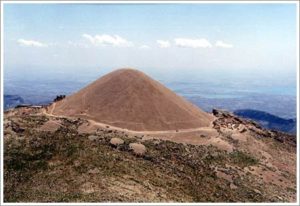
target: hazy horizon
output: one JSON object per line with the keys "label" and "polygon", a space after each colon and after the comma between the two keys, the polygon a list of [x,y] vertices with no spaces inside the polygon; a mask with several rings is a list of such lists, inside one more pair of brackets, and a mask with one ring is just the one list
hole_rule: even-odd
{"label": "hazy horizon", "polygon": [[[129,67],[138,69],[160,81],[174,91],[208,110],[208,104],[231,108],[234,103],[239,108],[258,108],[281,116],[292,117],[296,115],[297,61],[296,50],[296,4],[264,4],[256,3],[250,4],[233,3],[212,4],[208,3],[192,4],[46,4],[5,4],[3,9],[4,13],[4,94],[20,95],[34,102],[49,101],[58,94],[71,94],[103,75],[115,69]],[[229,98],[234,98],[235,102],[227,103]],[[278,105],[282,105],[282,109],[275,109]],[[289,110],[284,113],[285,107]]]}

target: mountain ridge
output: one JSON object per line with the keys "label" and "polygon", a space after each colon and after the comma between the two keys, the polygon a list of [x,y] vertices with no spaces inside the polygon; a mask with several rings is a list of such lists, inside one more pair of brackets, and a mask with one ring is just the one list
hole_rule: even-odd
{"label": "mountain ridge", "polygon": [[235,110],[233,113],[238,116],[251,119],[257,122],[262,126],[269,129],[280,130],[278,131],[286,132],[294,134],[296,134],[296,129],[297,131],[296,124],[296,118],[292,119],[285,119],[269,113],[264,111],[249,109],[243,109],[239,110]]}

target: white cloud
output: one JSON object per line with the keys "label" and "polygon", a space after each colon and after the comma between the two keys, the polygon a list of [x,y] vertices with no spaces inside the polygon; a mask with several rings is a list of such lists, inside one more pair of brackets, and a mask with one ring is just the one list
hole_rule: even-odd
{"label": "white cloud", "polygon": [[16,42],[20,43],[18,44],[22,46],[37,47],[48,47],[48,44],[33,40],[18,39],[18,41]]}
{"label": "white cloud", "polygon": [[202,38],[203,39],[196,39],[180,38],[176,38],[175,40],[174,38],[175,44],[175,45],[179,47],[192,48],[207,48],[212,47],[211,43],[206,39]]}
{"label": "white cloud", "polygon": [[217,41],[215,44],[216,47],[228,48],[232,48],[234,46],[231,44],[225,43],[222,41]]}
{"label": "white cloud", "polygon": [[167,48],[171,46],[170,42],[168,41],[161,40],[157,40],[157,42],[160,48]]}
{"label": "white cloud", "polygon": [[142,45],[138,48],[143,49],[150,49],[150,46],[146,45]]}
{"label": "white cloud", "polygon": [[116,47],[128,47],[133,46],[133,43],[117,35],[109,35],[105,34],[92,36],[92,35],[87,34],[83,34],[82,37],[86,39],[92,44],[96,46],[103,46],[108,45]]}

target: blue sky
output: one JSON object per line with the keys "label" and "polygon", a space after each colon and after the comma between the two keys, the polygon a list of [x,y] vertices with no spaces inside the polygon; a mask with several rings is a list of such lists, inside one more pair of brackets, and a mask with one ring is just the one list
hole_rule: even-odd
{"label": "blue sky", "polygon": [[5,67],[46,66],[55,68],[90,67],[123,67],[150,68],[176,70],[215,70],[281,72],[296,73],[296,4],[142,4],[133,4],[129,5],[111,4],[107,5],[99,4],[4,4],[4,63]]}

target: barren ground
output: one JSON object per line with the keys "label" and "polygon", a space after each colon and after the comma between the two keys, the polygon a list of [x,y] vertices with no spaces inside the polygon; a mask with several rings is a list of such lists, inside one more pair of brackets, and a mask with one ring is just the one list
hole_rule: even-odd
{"label": "barren ground", "polygon": [[[4,202],[11,202],[296,202],[296,156],[295,137],[282,133],[271,132],[260,128],[249,122],[227,115],[216,115],[210,127],[186,130],[145,133],[122,130],[81,118],[47,115],[43,109],[19,108],[5,113],[4,120]],[[137,155],[129,147],[129,143],[139,143],[145,146],[147,151],[143,154]],[[111,138],[120,138],[125,142],[117,146],[110,144]]]}

